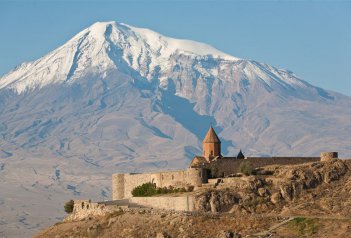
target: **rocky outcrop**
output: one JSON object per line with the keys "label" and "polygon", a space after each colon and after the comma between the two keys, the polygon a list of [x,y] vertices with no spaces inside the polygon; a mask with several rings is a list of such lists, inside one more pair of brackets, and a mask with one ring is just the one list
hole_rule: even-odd
{"label": "rocky outcrop", "polygon": [[315,188],[323,183],[329,184],[329,183],[340,178],[348,171],[348,167],[345,161],[339,160],[338,159],[325,162],[313,163],[308,166],[304,165],[289,167],[283,167],[276,170],[274,175],[275,175],[282,180],[278,183],[280,193],[282,198],[286,201],[291,201],[296,198],[302,193],[308,189]]}
{"label": "rocky outcrop", "polygon": [[314,189],[323,184],[330,184],[334,181],[338,180],[344,176],[350,170],[349,165],[349,161],[335,159],[327,162],[318,162],[309,164],[290,166],[273,166],[265,168],[264,174],[271,174],[271,176],[251,176],[242,180],[247,181],[239,186],[211,190],[196,196],[195,209],[199,211],[212,212],[232,212],[248,213],[255,212],[264,212],[272,208],[281,208],[281,205],[297,200],[310,189]]}
{"label": "rocky outcrop", "polygon": [[195,205],[195,209],[199,211],[200,211],[223,212],[228,211],[231,209],[232,205],[238,203],[239,199],[238,199],[237,195],[228,190],[224,191],[209,191],[200,195],[196,199]]}

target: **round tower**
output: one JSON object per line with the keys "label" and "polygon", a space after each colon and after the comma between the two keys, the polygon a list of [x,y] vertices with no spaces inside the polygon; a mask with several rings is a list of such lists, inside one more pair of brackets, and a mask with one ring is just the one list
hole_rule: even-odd
{"label": "round tower", "polygon": [[211,125],[203,141],[203,156],[209,160],[218,156],[220,157],[221,155],[221,142],[218,137]]}
{"label": "round tower", "polygon": [[202,168],[188,168],[187,170],[188,176],[187,180],[191,185],[195,186],[199,186],[203,184],[204,183],[208,183],[208,172],[206,169]]}
{"label": "round tower", "polygon": [[112,200],[124,199],[125,195],[125,189],[124,174],[113,174],[112,177]]}
{"label": "round tower", "polygon": [[338,157],[338,152],[322,152],[320,156],[321,157],[321,161],[329,161],[335,159],[339,158]]}

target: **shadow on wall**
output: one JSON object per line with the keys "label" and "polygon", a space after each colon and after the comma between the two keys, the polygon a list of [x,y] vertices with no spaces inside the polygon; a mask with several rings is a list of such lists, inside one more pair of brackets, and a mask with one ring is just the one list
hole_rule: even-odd
{"label": "shadow on wall", "polygon": [[[161,90],[162,96],[162,102],[161,107],[163,112],[169,115],[182,125],[185,128],[196,136],[201,143],[208,130],[211,123],[212,123],[215,130],[219,133],[224,129],[215,126],[216,122],[215,118],[210,116],[197,114],[193,109],[194,107],[194,103],[190,103],[188,100],[175,95],[168,91]],[[222,147],[221,145],[222,153],[225,154],[228,152],[228,147],[233,145],[231,141],[223,140],[221,137]]]}

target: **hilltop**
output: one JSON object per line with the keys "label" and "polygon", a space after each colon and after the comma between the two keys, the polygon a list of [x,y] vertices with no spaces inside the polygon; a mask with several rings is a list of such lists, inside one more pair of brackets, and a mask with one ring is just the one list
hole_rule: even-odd
{"label": "hilltop", "polygon": [[92,216],[81,219],[59,223],[43,231],[35,237],[41,238],[48,237],[99,237],[169,237],[241,237],[292,237],[300,236],[317,237],[346,237],[351,231],[351,203],[350,199],[351,183],[351,160],[335,160],[327,162],[316,162],[299,165],[276,165],[263,167],[258,170],[261,175],[233,178],[233,183],[223,182],[221,186],[203,188],[195,192],[197,199],[197,211],[189,213],[141,208],[127,209],[104,216]]}

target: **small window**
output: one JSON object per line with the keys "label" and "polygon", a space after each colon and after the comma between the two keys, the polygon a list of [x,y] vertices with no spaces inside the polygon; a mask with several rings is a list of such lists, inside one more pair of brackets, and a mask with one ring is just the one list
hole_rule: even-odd
{"label": "small window", "polygon": [[82,209],[84,208],[84,203],[83,201],[81,205]]}
{"label": "small window", "polygon": [[172,175],[172,180],[174,180],[174,175]]}

